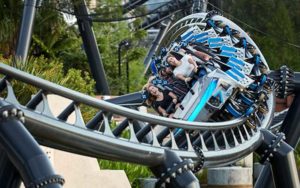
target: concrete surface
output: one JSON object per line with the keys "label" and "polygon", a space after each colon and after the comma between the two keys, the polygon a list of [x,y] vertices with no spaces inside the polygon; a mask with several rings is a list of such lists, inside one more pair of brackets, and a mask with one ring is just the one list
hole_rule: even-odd
{"label": "concrete surface", "polygon": [[[41,147],[48,156],[54,168],[56,173],[63,176],[66,181],[64,188],[132,188],[125,173],[123,170],[100,170],[97,159],[83,156],[62,151],[46,147]],[[65,98],[59,96],[53,95],[48,95],[47,98],[49,102],[49,106],[53,115],[57,116],[71,101]],[[75,119],[75,112],[68,119],[68,123],[74,123]]]}
{"label": "concrete surface", "polygon": [[247,186],[252,185],[252,179],[253,181],[252,172],[252,168],[247,168],[237,167],[233,166],[235,167],[230,167],[212,168],[208,169],[208,174],[207,185],[210,186],[230,186],[235,185],[235,186],[239,185],[243,185]]}

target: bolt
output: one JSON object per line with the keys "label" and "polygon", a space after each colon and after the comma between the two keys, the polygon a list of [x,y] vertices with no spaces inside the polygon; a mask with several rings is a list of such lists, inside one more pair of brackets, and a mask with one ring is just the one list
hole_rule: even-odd
{"label": "bolt", "polygon": [[194,164],[193,163],[189,163],[188,166],[189,169],[194,169]]}
{"label": "bolt", "polygon": [[6,110],[2,112],[2,117],[7,118],[8,116],[8,110],[7,112]]}
{"label": "bolt", "polygon": [[180,175],[182,172],[182,168],[178,168],[180,169],[177,169],[177,171]]}
{"label": "bolt", "polygon": [[25,115],[24,114],[22,111],[18,111],[17,115],[19,118]]}
{"label": "bolt", "polygon": [[22,117],[18,119],[23,123],[25,123],[25,119],[26,118]]}
{"label": "bolt", "polygon": [[170,183],[170,178],[168,178],[164,181],[167,183]]}
{"label": "bolt", "polygon": [[183,167],[184,170],[187,170],[188,168],[187,164],[186,166],[185,164]]}
{"label": "bolt", "polygon": [[279,148],[281,144],[280,143],[279,141],[277,144],[277,145]]}
{"label": "bolt", "polygon": [[16,116],[17,114],[17,109],[15,108],[14,107],[11,111],[12,116]]}
{"label": "bolt", "polygon": [[285,140],[286,138],[286,136],[284,134],[282,138]]}

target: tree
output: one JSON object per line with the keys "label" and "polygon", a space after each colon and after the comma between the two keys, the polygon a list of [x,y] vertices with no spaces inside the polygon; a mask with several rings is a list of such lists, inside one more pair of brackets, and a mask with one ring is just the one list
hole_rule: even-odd
{"label": "tree", "polygon": [[0,9],[1,7],[0,16],[0,56],[1,54],[5,57],[8,57],[15,54],[15,46],[17,41],[18,35],[18,28],[20,21],[21,18],[23,5],[21,0],[0,0]]}
{"label": "tree", "polygon": [[[40,56],[46,58],[50,61],[53,60],[62,62],[65,73],[72,68],[90,72],[86,56],[82,47],[82,41],[78,32],[76,26],[68,26],[64,21],[61,13],[57,9],[59,4],[52,2],[43,2],[42,6],[37,9],[31,46],[29,56],[39,57]],[[139,47],[139,41],[145,37],[145,31],[135,31],[129,28],[129,22],[102,23],[94,23],[94,29],[108,79],[113,94],[125,93],[125,71],[122,78],[118,78],[116,68],[118,60],[117,55],[118,43],[124,39],[129,39],[132,44],[130,50],[122,50],[122,59],[125,64],[126,60],[130,65],[130,75],[131,91],[135,91],[141,88],[144,79],[142,74],[143,70],[143,57],[146,51],[145,47]],[[0,24],[2,27],[0,34],[0,53],[4,57],[8,58],[9,56],[14,55],[21,17],[23,10],[23,0],[13,0],[11,1],[3,1],[2,6],[3,11],[0,13],[1,19]],[[98,17],[105,18],[117,18],[122,17],[122,12],[119,0],[109,1],[108,0],[98,2],[99,7],[94,12]],[[132,24],[139,22],[139,20],[134,20]],[[72,7],[72,5],[67,6]]]}
{"label": "tree", "polygon": [[[143,75],[143,71],[144,67],[143,63],[143,59],[146,53],[146,48],[139,45],[140,41],[144,39],[147,33],[143,30],[135,30],[130,28],[130,24],[136,25],[140,25],[140,20],[138,19],[130,22],[126,21],[118,22],[108,22],[110,23],[102,22],[97,22],[93,23],[94,29],[105,69],[107,75],[112,94],[125,93],[126,91],[126,81],[125,64],[127,60],[130,66],[130,92],[140,90],[145,82],[145,79]],[[121,1],[117,0],[111,1],[107,0],[99,2],[99,7],[95,11],[97,13],[101,13],[101,18],[122,18],[122,13],[121,7],[120,5]],[[122,48],[121,52],[122,68],[122,74],[121,78],[118,78],[118,46],[120,42],[125,39],[130,40],[131,46],[128,50]]]}
{"label": "tree", "polygon": [[297,22],[296,17],[291,14],[287,7],[286,1],[280,0],[268,0],[264,1],[254,0],[250,2],[245,0],[234,1],[234,4],[226,4],[226,12],[230,12],[234,21],[243,28],[248,31],[261,50],[271,68],[274,69],[278,68],[283,65],[287,65],[295,70],[300,70],[300,60],[299,49],[290,43],[296,44],[299,40],[296,36],[297,31],[295,27]]}

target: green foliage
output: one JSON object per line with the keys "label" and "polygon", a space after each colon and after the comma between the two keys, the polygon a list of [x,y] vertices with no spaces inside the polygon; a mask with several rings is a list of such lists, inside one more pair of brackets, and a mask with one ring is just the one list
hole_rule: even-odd
{"label": "green foliage", "polygon": [[[254,0],[250,2],[246,0],[240,0],[233,3],[225,3],[226,11],[233,15],[232,19],[238,23],[243,29],[248,30],[252,37],[259,47],[264,55],[269,65],[272,69],[276,69],[283,65],[287,65],[295,70],[300,70],[300,57],[299,50],[300,49],[290,44],[299,44],[299,37],[297,37],[300,29],[299,18],[294,14],[300,10],[290,11],[289,7],[293,6],[298,7],[300,6],[300,1],[298,0],[291,1],[277,0],[268,0],[264,1]],[[243,23],[239,22],[241,18]]]}
{"label": "green foliage", "polygon": [[295,151],[295,155],[296,163],[298,171],[298,174],[300,174],[300,146],[299,144]]}
{"label": "green foliage", "polygon": [[[146,54],[146,48],[139,46],[139,41],[143,40],[146,36],[146,32],[142,30],[138,30],[136,31],[130,28],[128,22],[124,20],[124,22],[96,23],[93,24],[102,59],[108,79],[109,84],[113,95],[116,95],[120,93],[126,93],[126,63],[129,62],[129,72],[130,92],[140,90],[145,82],[145,78],[143,76],[143,60]],[[100,13],[102,18],[117,18],[122,17],[122,11],[118,5],[122,2],[118,0],[108,1],[110,0],[104,0],[99,3],[101,5],[96,9],[96,13]],[[121,78],[118,77],[118,51],[119,43],[124,39],[130,41],[131,45],[129,49],[122,46],[121,49]],[[141,22],[138,18],[137,20],[133,21],[132,25],[137,25]]]}
{"label": "green foliage", "polygon": [[[80,70],[74,69],[70,69],[65,73],[63,69],[63,63],[57,60],[52,60],[42,56],[38,57],[31,57],[25,65],[27,66],[18,66],[19,69],[36,76],[58,84],[80,92],[92,95],[94,94],[94,80],[90,77],[88,73]],[[37,88],[30,86],[21,84],[19,85],[15,85],[15,91],[21,103],[27,102],[31,97],[31,96],[37,92]],[[11,64],[11,59],[2,59],[3,62],[7,64]]]}
{"label": "green foliage", "polygon": [[208,172],[207,168],[200,170],[196,175],[195,173],[196,176],[199,180],[201,184],[207,184],[207,176]]}
{"label": "green foliage", "polygon": [[80,37],[76,27],[67,25],[64,20],[61,13],[55,10],[55,4],[48,2],[44,2],[44,6],[41,7],[37,13],[33,35],[31,49],[31,55],[38,56],[42,55],[48,58],[55,59],[59,59],[63,64],[63,68],[65,72],[72,68],[73,68],[89,72],[89,69],[86,56],[82,47],[82,40]]}
{"label": "green foliage", "polygon": [[124,170],[133,188],[138,188],[138,181],[140,181],[136,178],[146,178],[152,176],[152,174],[150,170],[146,167],[139,165],[122,162],[113,162],[106,160],[100,160],[98,161],[101,169],[107,169]]}
{"label": "green foliage", "polygon": [[[300,21],[299,17],[300,9],[300,0],[294,0],[287,1],[281,0],[267,0],[263,1],[257,0],[253,0],[250,2],[246,0],[241,0],[237,1],[229,0],[224,3],[225,11],[230,13],[232,15],[231,19],[233,20],[244,29],[248,30],[254,40],[261,50],[271,68],[274,69],[278,68],[283,65],[286,65],[296,71],[300,71],[300,51],[299,47],[296,47],[290,44],[292,43],[300,46]],[[299,145],[295,151],[295,156],[299,172],[300,169],[300,147]],[[239,21],[243,20],[244,24]]]}
{"label": "green foliage", "polygon": [[22,13],[22,1],[20,0],[0,0],[0,10],[1,8],[0,15],[0,55],[7,57],[11,56],[10,55],[14,54],[16,41],[17,41],[18,33],[18,28],[20,20]]}
{"label": "green foliage", "polygon": [[[125,93],[126,89],[126,63],[128,62],[129,66],[130,92],[140,90],[144,82],[143,71],[143,58],[146,53],[146,49],[138,46],[138,42],[145,36],[145,33],[140,31],[135,32],[139,34],[133,34],[129,29],[127,24],[122,22],[123,23],[102,23],[94,24],[95,28],[96,35],[102,57],[103,63],[105,68],[112,94]],[[121,46],[121,78],[118,77],[118,50],[119,44],[123,39],[129,40],[131,44],[130,49],[127,49],[123,46]]]}

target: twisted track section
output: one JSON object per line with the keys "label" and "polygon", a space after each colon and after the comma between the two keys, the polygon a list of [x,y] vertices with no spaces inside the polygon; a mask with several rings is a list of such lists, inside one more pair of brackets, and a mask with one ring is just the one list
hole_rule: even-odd
{"label": "twisted track section", "polygon": [[[227,164],[239,159],[253,151],[260,143],[260,129],[266,128],[269,124],[273,114],[274,97],[272,93],[269,95],[267,103],[269,110],[265,116],[264,120],[254,129],[247,127],[244,123],[246,118],[241,118],[225,122],[213,123],[209,122],[189,122],[164,118],[149,114],[143,113],[91,97],[36,77],[11,67],[4,64],[0,64],[0,73],[4,76],[0,83],[1,95],[2,99],[9,103],[13,104],[24,112],[25,116],[25,124],[27,128],[38,141],[40,144],[67,151],[80,154],[99,158],[137,163],[148,166],[154,166],[160,163],[163,159],[164,149],[170,149],[183,158],[189,158],[196,161],[198,160],[198,156],[194,149],[196,146],[202,150],[205,159],[204,167],[216,166]],[[48,94],[55,94],[71,100],[71,104],[63,110],[58,117],[52,116],[47,99]],[[38,92],[25,104],[20,104],[15,94],[14,89],[19,84],[28,85],[37,88]],[[83,119],[81,111],[81,108],[93,109],[95,112],[92,117]],[[126,118],[124,121],[116,125],[111,116],[116,115]],[[71,113],[75,112],[75,121],[72,125],[66,121]],[[135,121],[144,124],[143,129],[137,130],[135,127]],[[180,134],[175,134],[176,128],[181,128]],[[88,129],[92,125],[96,125],[97,129]]]}

